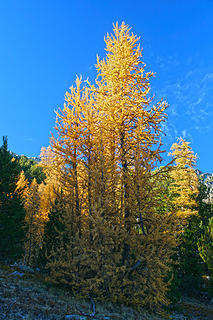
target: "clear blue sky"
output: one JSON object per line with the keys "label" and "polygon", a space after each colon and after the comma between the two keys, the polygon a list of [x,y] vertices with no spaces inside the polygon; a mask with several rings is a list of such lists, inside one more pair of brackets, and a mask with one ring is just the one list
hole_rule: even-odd
{"label": "clear blue sky", "polygon": [[156,76],[152,81],[152,91],[157,98],[164,97],[170,105],[168,120],[165,128],[167,135],[164,146],[168,150],[179,135],[190,141],[192,147],[199,157],[198,168],[205,172],[213,172],[213,19],[213,0],[105,0],[81,0],[77,1],[67,0],[58,1],[54,0],[8,0],[0,2],[0,137],[7,134],[9,141],[9,147],[14,153],[35,156],[39,155],[41,147],[49,144],[50,132],[54,128],[55,118],[54,110],[63,106],[64,94],[74,82],[76,76],[81,74],[85,78],[93,78],[95,73],[96,54],[104,57],[104,37],[107,32],[112,32],[112,23],[125,21],[132,29],[134,33],[141,37],[141,44],[143,48],[143,59],[147,65],[146,70],[155,72]]}

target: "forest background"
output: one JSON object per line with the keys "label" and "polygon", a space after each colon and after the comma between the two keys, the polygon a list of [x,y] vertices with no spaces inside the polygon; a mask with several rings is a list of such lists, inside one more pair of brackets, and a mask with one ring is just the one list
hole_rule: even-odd
{"label": "forest background", "polygon": [[188,142],[181,138],[172,145],[170,156],[174,159],[163,165],[162,137],[168,104],[162,100],[154,104],[150,91],[150,79],[154,73],[145,71],[139,40],[125,23],[114,25],[113,33],[105,38],[107,56],[102,60],[97,56],[97,75],[94,85],[77,77],[76,84],[66,93],[64,107],[57,112],[56,126],[57,136],[52,136],[50,147],[42,149],[41,160],[38,164],[24,156],[18,157],[8,151],[7,138],[3,136],[3,144],[0,150],[1,181],[0,186],[0,244],[1,260],[10,262],[20,260],[25,264],[48,273],[49,281],[65,285],[76,297],[92,297],[98,300],[107,300],[159,310],[163,306],[178,300],[181,292],[199,294],[204,283],[204,278],[208,280],[208,295],[212,295],[213,235],[211,181],[202,181],[202,176],[195,171],[196,158]]}
{"label": "forest background", "polygon": [[[76,3],[72,8],[65,2],[57,11],[54,3],[46,3],[40,11],[40,4],[24,3],[19,5],[14,1],[2,4],[1,16],[3,48],[0,54],[2,63],[1,101],[4,111],[0,120],[0,135],[4,137],[0,153],[0,258],[3,263],[19,262],[47,274],[47,281],[62,285],[79,297],[90,297],[154,309],[178,301],[183,294],[212,296],[213,249],[212,186],[211,174],[203,173],[211,170],[211,150],[207,136],[211,138],[211,98],[212,80],[211,1],[175,2],[166,1],[162,4],[154,0],[147,4],[137,2],[138,11],[125,2],[114,4],[113,10],[104,4],[97,7],[96,0],[90,7],[84,0],[79,8]],[[53,132],[49,147],[42,149],[40,157],[30,158],[17,154],[38,155],[41,145],[48,145],[50,127]],[[134,29],[144,37],[140,40],[122,20],[128,14],[129,19]],[[55,103],[57,119],[53,129],[53,107]],[[111,30],[112,21],[121,21],[113,27],[112,35],[106,33]],[[142,18],[138,20],[138,12],[150,12]],[[94,67],[94,50],[100,54]],[[64,107],[59,96],[66,91]],[[105,52],[101,42],[105,33]],[[83,74],[74,80],[74,73]],[[35,119],[36,127],[30,122],[30,118]],[[12,91],[14,99],[8,99]],[[98,20],[101,26],[97,31]]]}

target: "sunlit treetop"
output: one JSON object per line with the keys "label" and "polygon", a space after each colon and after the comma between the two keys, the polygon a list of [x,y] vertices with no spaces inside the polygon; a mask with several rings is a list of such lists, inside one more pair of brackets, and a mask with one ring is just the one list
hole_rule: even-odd
{"label": "sunlit treetop", "polygon": [[[139,37],[130,32],[131,29],[123,22],[119,27],[117,22],[114,26],[114,34],[107,34],[107,37],[105,37],[106,49],[106,58],[102,60],[98,57],[96,66],[98,74],[97,79],[101,78],[100,82],[107,82],[108,86],[112,85],[112,91],[114,86],[116,82],[116,86],[119,91],[119,96],[124,96],[130,93],[135,94],[135,98],[137,101],[138,95],[137,88],[140,92],[140,97],[145,96],[149,93],[150,88],[149,79],[154,74],[151,72],[145,73],[145,64],[141,61],[142,53],[139,42]],[[125,93],[126,87],[128,84],[128,91]],[[125,87],[123,85],[125,81]],[[144,102],[147,103],[146,99]],[[119,84],[119,88],[117,87]]]}
{"label": "sunlit treetop", "polygon": [[194,167],[196,163],[197,155],[194,154],[192,149],[190,146],[190,142],[185,141],[183,138],[178,138],[178,142],[173,144],[171,148],[172,152],[168,154],[171,155],[175,158],[176,167],[177,166],[187,167],[191,168]]}

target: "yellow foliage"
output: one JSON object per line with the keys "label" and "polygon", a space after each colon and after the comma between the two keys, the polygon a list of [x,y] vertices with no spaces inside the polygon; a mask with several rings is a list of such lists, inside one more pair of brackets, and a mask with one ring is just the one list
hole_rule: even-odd
{"label": "yellow foliage", "polygon": [[[49,172],[51,171],[51,176],[48,177],[45,182],[39,185],[38,184],[35,177],[30,185],[28,181],[25,177],[24,172],[22,171],[17,182],[16,187],[16,191],[20,194],[23,201],[26,214],[25,217],[25,227],[27,231],[26,233],[25,246],[25,255],[24,259],[26,264],[31,265],[36,264],[40,248],[42,247],[44,230],[45,223],[47,223],[49,214],[54,203],[56,197],[55,190],[59,188],[53,175],[53,170],[50,170],[50,160],[48,164],[47,157],[42,156],[46,159],[41,165],[43,165],[46,171],[48,167]],[[46,153],[44,149],[42,154],[50,153],[49,148]]]}
{"label": "yellow foliage", "polygon": [[[51,147],[43,151],[42,165],[46,167],[47,179],[43,197],[43,211],[48,212],[48,199],[45,192],[52,198],[50,185],[52,181],[62,189],[64,206],[63,219],[65,230],[58,232],[59,246],[51,251],[48,264],[53,281],[63,283],[71,287],[73,292],[79,296],[92,295],[100,299],[109,299],[136,305],[153,307],[168,303],[166,296],[168,285],[164,279],[170,270],[171,258],[176,244],[177,218],[164,203],[166,198],[162,197],[167,167],[162,170],[155,170],[162,160],[161,138],[162,125],[166,118],[167,102],[161,101],[152,106],[152,99],[149,95],[152,72],[145,73],[145,65],[141,60],[142,54],[137,37],[131,32],[129,27],[123,23],[114,25],[114,34],[105,37],[107,57],[103,60],[97,59],[97,76],[95,86],[87,82],[83,87],[81,78],[76,78],[76,87],[72,86],[65,96],[64,108],[57,113],[56,128],[58,136],[51,139]],[[188,205],[192,203],[188,200]]]}
{"label": "yellow foliage", "polygon": [[31,184],[24,189],[23,194],[25,213],[26,211],[25,221],[27,229],[26,239],[25,246],[25,255],[24,260],[27,265],[33,265],[37,256],[39,247],[41,246],[42,238],[42,233],[43,229],[41,225],[42,223],[40,218],[39,211],[40,199],[38,189],[38,185],[35,178],[34,178]]}
{"label": "yellow foliage", "polygon": [[173,195],[173,201],[174,211],[179,219],[180,224],[184,226],[187,222],[187,220],[192,214],[196,214],[195,205],[196,207],[196,198],[198,194],[198,178],[194,168],[196,161],[197,156],[193,152],[188,142],[181,138],[179,138],[177,143],[174,143],[171,148],[172,152],[169,154],[174,157],[175,161],[175,166],[171,167],[170,177],[172,178],[172,182],[170,186],[170,191]]}

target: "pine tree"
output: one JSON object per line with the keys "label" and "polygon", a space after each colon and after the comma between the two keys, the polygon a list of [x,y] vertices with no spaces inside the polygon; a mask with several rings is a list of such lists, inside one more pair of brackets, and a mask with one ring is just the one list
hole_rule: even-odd
{"label": "pine tree", "polygon": [[15,260],[21,258],[23,251],[23,242],[25,234],[24,227],[24,222],[25,212],[21,201],[20,196],[16,189],[16,184],[18,180],[20,172],[20,168],[18,163],[18,159],[9,152],[7,144],[7,138],[3,136],[3,144],[0,148],[0,255],[2,259],[10,259]]}
{"label": "pine tree", "polygon": [[28,157],[24,155],[18,157],[20,167],[24,172],[26,178],[29,182],[30,183],[32,182],[33,178],[37,178],[36,179],[39,184],[43,182],[45,180],[45,176],[43,171],[41,167],[39,164],[38,160],[33,159]]}
{"label": "pine tree", "polygon": [[199,253],[199,247],[200,239],[203,239],[204,231],[208,224],[209,220],[212,216],[212,208],[210,203],[206,203],[205,201],[208,195],[206,186],[200,182],[199,185],[199,193],[197,199],[197,205],[198,214],[190,217],[188,226],[185,230],[182,236],[182,243],[180,249],[180,270],[181,288],[189,294],[200,290],[202,285],[202,277],[205,273],[206,266],[201,257]]}
{"label": "pine tree", "polygon": [[204,261],[208,268],[208,271],[210,275],[210,284],[208,290],[210,295],[213,296],[213,217],[211,217],[208,222],[208,225],[206,226],[202,226],[203,233],[202,233],[201,237],[198,242],[198,247],[199,253],[203,261]]}
{"label": "pine tree", "polygon": [[199,242],[199,247],[198,245],[200,255],[205,263],[206,263],[211,273],[212,276],[213,274],[213,232],[213,217],[211,217],[207,226],[204,230],[204,233],[203,233]]}
{"label": "pine tree", "polygon": [[201,183],[200,189],[200,193],[198,198],[199,200],[199,225],[197,229],[197,247],[200,258],[203,262],[202,269],[202,275],[210,274],[210,282],[208,288],[209,294],[213,297],[213,261],[212,257],[213,247],[213,221],[212,216],[213,218],[212,196],[212,192],[211,188],[207,188],[207,186]]}

